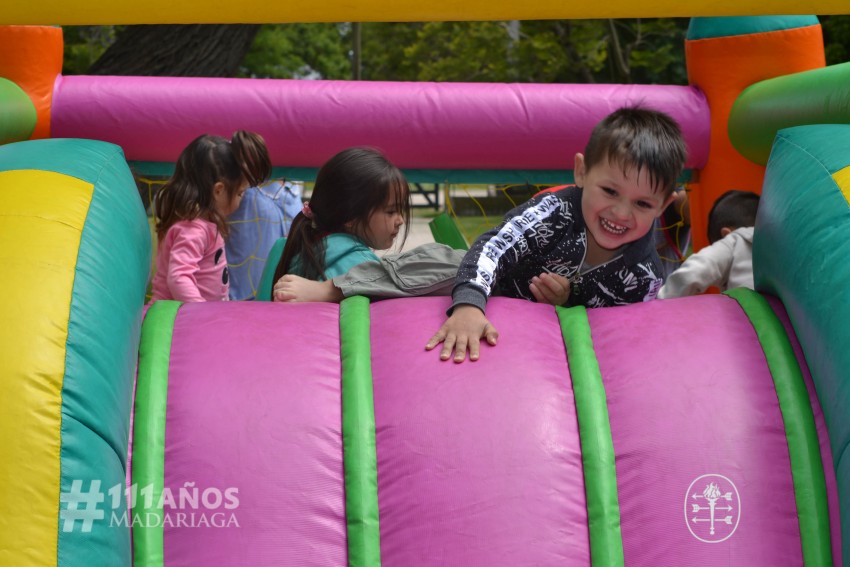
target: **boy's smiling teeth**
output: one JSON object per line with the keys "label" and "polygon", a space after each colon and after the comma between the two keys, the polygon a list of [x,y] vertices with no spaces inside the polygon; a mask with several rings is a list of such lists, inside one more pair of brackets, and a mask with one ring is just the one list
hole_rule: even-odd
{"label": "boy's smiling teeth", "polygon": [[602,225],[606,230],[619,235],[624,234],[628,229],[625,227],[611,223],[611,222],[604,218],[601,218],[600,221]]}

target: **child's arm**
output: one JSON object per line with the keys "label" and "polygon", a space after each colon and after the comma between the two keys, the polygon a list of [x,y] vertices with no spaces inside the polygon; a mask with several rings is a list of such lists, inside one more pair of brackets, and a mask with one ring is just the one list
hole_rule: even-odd
{"label": "child's arm", "polygon": [[733,260],[733,250],[729,241],[724,238],[692,255],[677,269],[670,275],[658,294],[659,299],[666,299],[700,294],[712,286],[723,287],[728,279]]}
{"label": "child's arm", "polygon": [[329,281],[319,282],[309,281],[297,276],[284,276],[275,286],[274,301],[340,301],[344,298],[359,295],[375,298],[392,298],[434,295],[450,296],[459,264],[463,257],[463,252],[438,243],[426,243],[405,252],[385,255],[378,261],[366,261],[353,266],[344,274],[332,277]]}
{"label": "child's arm", "polygon": [[340,302],[344,297],[341,291],[334,285],[332,280],[314,281],[292,274],[286,274],[275,283],[272,295],[273,302]]}
{"label": "child's arm", "polygon": [[[442,342],[443,346],[440,355],[441,360],[452,358],[456,362],[463,362],[468,348],[470,361],[478,360],[480,353],[480,341],[483,337],[492,347],[497,344],[499,334],[495,327],[487,320],[483,312],[478,307],[467,304],[460,304],[454,310],[452,314],[426,345],[426,350],[431,350]],[[570,284],[568,279],[557,274],[544,273],[532,279],[531,290],[537,302],[558,305],[564,305],[569,298]]]}
{"label": "child's arm", "polygon": [[439,330],[427,343],[425,349],[430,351],[442,342],[443,346],[440,355],[441,360],[447,360],[451,357],[457,363],[464,362],[468,348],[470,361],[478,360],[480,352],[480,341],[483,337],[492,346],[496,346],[499,334],[497,330],[486,318],[483,312],[477,307],[470,305],[459,305]]}
{"label": "child's arm", "polygon": [[200,302],[205,301],[201,294],[197,282],[197,276],[207,243],[207,233],[203,226],[193,224],[184,224],[173,227],[174,237],[168,260],[168,269],[166,281],[170,294],[173,299],[185,302]]}
{"label": "child's arm", "polygon": [[[443,361],[451,358],[456,362],[464,362],[468,350],[472,361],[479,359],[480,340],[484,338],[491,345],[497,344],[498,332],[485,316],[484,311],[488,299],[499,278],[550,244],[560,234],[549,226],[557,218],[562,224],[568,220],[558,216],[564,207],[564,201],[553,195],[543,195],[534,198],[509,212],[500,225],[480,236],[463,258],[460,264],[453,293],[452,314],[426,345],[426,350],[430,350],[443,341],[440,357]],[[554,291],[565,282],[554,280],[546,281],[546,290],[538,289],[541,299],[555,301],[561,292]],[[550,282],[555,288],[549,288]]]}
{"label": "child's arm", "polygon": [[[544,268],[535,264],[542,251],[555,244],[571,229],[574,211],[570,211],[570,203],[559,196],[564,192],[537,196],[508,212],[500,224],[478,237],[460,263],[453,295],[453,307],[462,304],[474,305],[483,311],[487,301],[498,281],[518,268],[526,269],[532,268],[534,273],[541,273]],[[530,289],[524,289],[521,295],[530,299],[534,297]]]}

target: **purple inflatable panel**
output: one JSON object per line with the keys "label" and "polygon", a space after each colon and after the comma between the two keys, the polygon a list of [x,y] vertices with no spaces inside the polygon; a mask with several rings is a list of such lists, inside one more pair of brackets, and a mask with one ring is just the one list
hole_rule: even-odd
{"label": "purple inflatable panel", "polygon": [[199,134],[210,133],[229,136],[237,129],[258,131],[265,137],[275,166],[318,167],[337,152],[349,146],[366,145],[381,148],[398,167],[430,169],[572,169],[574,154],[583,151],[592,127],[609,112],[628,104],[640,104],[670,113],[682,127],[688,147],[688,168],[701,168],[707,160],[710,128],[709,109],[704,95],[694,87],[649,85],[578,85],[426,83],[139,77],[60,76],[55,84],[51,122],[51,137],[77,137],[108,141],[121,145],[128,160],[175,162],[182,149]]}
{"label": "purple inflatable panel", "polygon": [[[182,305],[175,322],[170,365],[166,429],[165,483],[176,499],[187,484],[209,494],[196,509],[166,510],[175,525],[164,530],[165,565],[169,567],[206,565],[295,566],[345,566],[347,559],[341,432],[338,305],[296,305],[226,302]],[[196,525],[204,512],[211,526],[194,528],[176,525],[178,512],[194,513]],[[238,506],[227,510],[228,499],[214,507],[214,490],[238,489]],[[240,527],[216,528],[211,520],[230,523],[233,516]]]}
{"label": "purple inflatable panel", "polygon": [[372,341],[382,561],[385,567],[423,567],[436,565],[539,566],[589,565],[589,546],[583,474],[571,382],[558,320],[552,307],[516,300],[493,300],[488,308],[488,316],[501,333],[498,347],[485,347],[479,362],[459,364],[440,362],[437,351],[425,352],[423,346],[444,320],[447,297],[382,301],[372,305]]}
{"label": "purple inflatable panel", "polygon": [[616,460],[625,562],[634,567],[663,565],[745,567],[760,565],[802,566],[802,553],[786,437],[773,381],[753,327],[734,299],[718,295],[651,302],[634,306],[589,311],[594,343],[606,390]]}
{"label": "purple inflatable panel", "polygon": [[[429,567],[433,565],[540,566],[591,565],[585,484],[572,381],[556,312],[551,306],[503,298],[491,299],[487,315],[501,333],[497,347],[484,346],[481,361],[453,364],[424,349],[425,342],[443,322],[448,297],[376,301],[370,308],[381,563],[386,567]],[[165,502],[164,565],[346,566],[347,548],[341,419],[339,307],[331,304],[284,304],[232,302],[182,305],[175,322],[170,363],[166,426],[165,484],[172,498]],[[624,557],[626,566],[740,567],[802,565],[803,560],[788,447],[774,384],[755,331],[735,300],[713,295],[587,311],[591,332],[605,390],[614,451]],[[825,471],[835,563],[841,564],[836,484],[822,414],[805,367]],[[783,308],[772,302],[781,321],[790,330]],[[184,500],[195,492],[194,506]],[[790,338],[800,360],[799,344]]]}

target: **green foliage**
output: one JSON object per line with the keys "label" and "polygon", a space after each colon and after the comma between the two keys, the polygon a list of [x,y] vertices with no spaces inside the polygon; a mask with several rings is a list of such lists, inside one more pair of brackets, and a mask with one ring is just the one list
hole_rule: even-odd
{"label": "green foliage", "polygon": [[606,35],[605,25],[608,21],[598,20],[567,20],[559,22],[554,22],[556,31],[560,38],[560,46],[568,56],[566,63],[567,69],[561,70],[569,73],[568,77],[559,78],[557,82],[570,82],[589,83],[600,82],[597,75],[605,69],[609,56],[610,47],[609,42],[610,37]]}
{"label": "green foliage", "polygon": [[512,79],[508,61],[515,57],[515,43],[510,40],[505,22],[427,22],[419,28],[415,41],[403,47],[404,58],[416,65],[416,81],[435,81],[506,82]]}
{"label": "green foliage", "polygon": [[362,61],[362,78],[369,80],[383,80],[416,81],[418,72],[418,64],[406,55],[405,50],[417,41],[420,31],[426,24],[422,23],[370,23],[362,23],[361,41]]}
{"label": "green foliage", "polygon": [[63,26],[64,45],[63,64],[63,74],[70,75],[85,74],[90,67],[114,41],[116,35],[124,26]]}
{"label": "green foliage", "polygon": [[652,82],[685,82],[683,43],[687,20],[585,20],[397,23],[393,24],[363,24],[363,77],[374,80],[571,83],[600,82],[635,82],[647,78]]}
{"label": "green foliage", "polygon": [[629,30],[633,33],[629,47],[630,82],[642,84],[687,84],[687,76],[684,58],[684,44],[689,20],[685,18],[673,19],[662,19],[636,20]]}
{"label": "green foliage", "polygon": [[[570,70],[577,64],[599,70],[606,55],[598,49],[598,41],[581,42],[574,57],[569,56],[562,44],[564,34],[559,22],[498,21],[494,22],[444,22],[373,24],[363,25],[363,77],[374,80],[493,82],[565,82],[578,75]],[[579,31],[590,37],[595,35],[588,25],[579,25]]]}
{"label": "green foliage", "polygon": [[351,78],[351,64],[349,58],[350,24],[289,24],[287,25],[263,25],[250,50],[244,59],[240,71],[240,76],[264,78],[300,78],[347,79]]}
{"label": "green foliage", "polygon": [[832,65],[848,61],[850,61],[850,16],[823,16],[818,19],[820,19],[824,34],[826,61],[827,65]]}

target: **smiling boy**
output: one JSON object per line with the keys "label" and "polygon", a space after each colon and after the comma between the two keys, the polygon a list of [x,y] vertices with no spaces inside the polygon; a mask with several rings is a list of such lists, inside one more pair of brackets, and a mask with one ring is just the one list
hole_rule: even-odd
{"label": "smiling boy", "polygon": [[560,305],[595,307],[619,305],[654,299],[663,282],[660,263],[651,233],[653,222],[673,200],[676,181],[685,163],[686,151],[679,125],[665,113],[630,106],[613,112],[595,126],[584,153],[575,154],[575,185],[554,193],[539,195],[509,212],[500,225],[480,236],[461,262],[453,291],[449,318],[425,346],[428,351],[443,343],[439,358],[462,363],[468,350],[470,360],[478,360],[481,338],[495,346],[499,334],[485,316],[486,300],[494,294]]}

